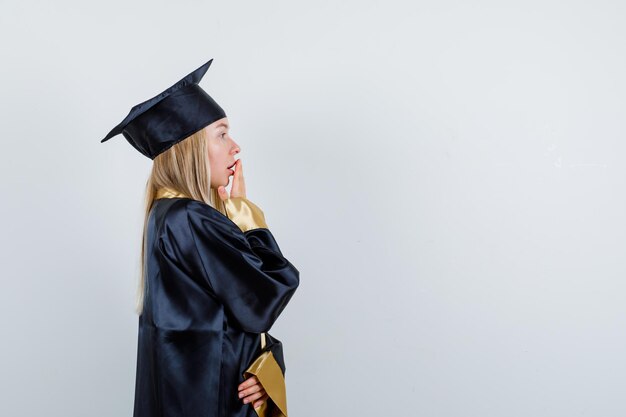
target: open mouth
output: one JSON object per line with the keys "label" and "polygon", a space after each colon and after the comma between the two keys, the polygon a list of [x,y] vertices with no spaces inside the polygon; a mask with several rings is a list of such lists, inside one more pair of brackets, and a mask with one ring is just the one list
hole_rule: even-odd
{"label": "open mouth", "polygon": [[227,167],[227,169],[230,173],[231,176],[232,174],[233,176],[234,172],[233,166],[234,167],[236,163],[236,160],[231,166]]}

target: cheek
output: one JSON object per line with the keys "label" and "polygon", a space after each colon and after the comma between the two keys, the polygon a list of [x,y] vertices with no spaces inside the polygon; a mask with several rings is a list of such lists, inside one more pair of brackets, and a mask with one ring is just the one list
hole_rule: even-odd
{"label": "cheek", "polygon": [[229,148],[227,142],[211,138],[208,144],[209,160],[212,167],[224,167],[225,164],[230,161],[229,154]]}
{"label": "cheek", "polygon": [[209,162],[213,165],[219,161],[221,157],[221,151],[220,147],[213,145],[212,145],[208,147],[209,158]]}

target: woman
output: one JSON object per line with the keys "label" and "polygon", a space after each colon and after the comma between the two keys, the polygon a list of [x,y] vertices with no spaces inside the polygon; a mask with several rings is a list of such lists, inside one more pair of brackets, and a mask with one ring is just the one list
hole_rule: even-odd
{"label": "woman", "polygon": [[[247,199],[241,159],[234,160],[241,149],[230,135],[228,119],[219,105],[197,84],[211,64],[211,60],[162,93],[134,107],[125,120],[113,129],[102,142],[121,132],[138,151],[154,160],[152,171],[147,183],[146,210],[142,251],[142,270],[138,295],[139,331],[134,417],[179,416],[287,416],[284,380],[285,368],[281,342],[267,333],[291,298],[299,284],[299,272],[283,255],[268,227],[262,209]],[[233,180],[230,194],[225,190],[231,176]]]}

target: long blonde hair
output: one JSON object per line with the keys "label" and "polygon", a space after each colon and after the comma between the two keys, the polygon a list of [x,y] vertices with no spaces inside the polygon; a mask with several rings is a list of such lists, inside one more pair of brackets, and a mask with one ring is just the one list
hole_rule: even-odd
{"label": "long blonde hair", "polygon": [[139,282],[136,298],[136,314],[142,314],[145,294],[148,290],[146,276],[146,260],[147,228],[149,215],[154,203],[158,188],[165,187],[183,193],[191,198],[208,204],[225,214],[224,206],[216,190],[210,187],[210,165],[208,155],[208,144],[207,127],[198,131],[174,145],[154,158],[151,172],[146,184],[144,225],[142,235]]}

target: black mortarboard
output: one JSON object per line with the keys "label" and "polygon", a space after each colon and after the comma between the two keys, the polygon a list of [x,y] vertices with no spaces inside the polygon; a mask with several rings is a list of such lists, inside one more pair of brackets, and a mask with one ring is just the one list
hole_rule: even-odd
{"label": "black mortarboard", "polygon": [[101,144],[116,135],[122,133],[129,143],[140,152],[151,159],[187,137],[212,123],[226,116],[224,111],[198,84],[212,63],[212,59],[158,95],[144,102],[134,106],[124,120],[109,132],[105,138],[101,140]]}

